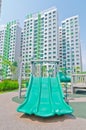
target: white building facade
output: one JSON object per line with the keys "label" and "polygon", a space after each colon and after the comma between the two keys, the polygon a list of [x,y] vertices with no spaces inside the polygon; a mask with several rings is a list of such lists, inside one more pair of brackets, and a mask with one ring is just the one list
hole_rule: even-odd
{"label": "white building facade", "polygon": [[[20,51],[21,47],[20,49],[21,41],[21,29],[18,22],[14,21],[8,23],[6,23],[8,24],[2,27],[0,27],[0,51],[1,49],[0,54],[0,56],[2,56],[4,60],[8,60],[12,63],[16,61],[18,63],[20,55]],[[10,66],[9,68],[7,65],[3,64],[1,64],[1,67],[3,72],[3,76],[4,80],[6,78],[10,78],[11,76]],[[2,60],[1,61],[2,63]]]}
{"label": "white building facade", "polygon": [[[38,60],[36,59],[47,60],[57,60],[58,56],[58,21],[57,10],[54,6],[53,8],[48,9],[38,13],[30,15],[28,15],[24,22],[24,28],[22,34],[23,32],[22,39],[22,77],[25,78],[26,76],[28,77],[25,72],[25,68],[29,63],[29,62],[32,58]],[[53,65],[50,65],[46,64],[47,70]]]}
{"label": "white building facade", "polygon": [[0,60],[0,70],[2,70],[2,59],[4,46],[5,34],[6,26],[5,25],[1,25],[0,28],[0,57],[1,55]]}
{"label": "white building facade", "polygon": [[82,70],[82,63],[81,50],[80,35],[79,21],[79,17],[78,16],[74,16],[69,18],[68,18],[63,21],[62,20],[61,27],[59,29],[59,54],[60,64],[60,68],[64,68],[64,66],[66,66],[67,72],[68,73],[70,74],[71,72],[73,73],[77,71],[77,72],[81,72]]}

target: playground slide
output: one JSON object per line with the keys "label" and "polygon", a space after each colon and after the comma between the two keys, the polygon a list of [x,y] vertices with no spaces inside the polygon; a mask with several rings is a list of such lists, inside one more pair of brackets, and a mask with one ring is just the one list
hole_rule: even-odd
{"label": "playground slide", "polygon": [[71,76],[65,75],[64,73],[60,72],[59,73],[60,81],[63,82],[71,82]]}
{"label": "playground slide", "polygon": [[58,75],[57,77],[36,77],[32,76],[31,79],[30,83],[28,87],[26,98],[23,104],[20,105],[17,109],[18,112],[22,112],[30,115],[33,114],[38,115],[36,116],[47,117],[52,116],[57,114],[58,115],[69,114],[73,112],[72,108],[65,102],[63,98],[63,94],[60,83]]}

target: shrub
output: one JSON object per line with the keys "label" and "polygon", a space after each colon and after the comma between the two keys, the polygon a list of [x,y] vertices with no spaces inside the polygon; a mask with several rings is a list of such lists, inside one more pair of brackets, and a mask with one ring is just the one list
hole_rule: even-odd
{"label": "shrub", "polygon": [[22,80],[22,88],[26,88],[28,86],[29,80]]}
{"label": "shrub", "polygon": [[13,80],[5,80],[1,82],[0,83],[0,91],[6,91],[18,89],[18,81],[13,81],[15,80],[11,81]]}

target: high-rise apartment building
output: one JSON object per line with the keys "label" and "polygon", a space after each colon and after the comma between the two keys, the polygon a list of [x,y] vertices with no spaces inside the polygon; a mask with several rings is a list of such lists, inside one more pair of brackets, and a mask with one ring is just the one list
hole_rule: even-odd
{"label": "high-rise apartment building", "polygon": [[[26,76],[25,71],[25,67],[32,58],[35,59],[51,60],[54,59],[52,60],[57,60],[58,52],[57,50],[58,46],[58,21],[57,10],[54,6],[53,8],[48,9],[38,13],[34,14],[32,14],[28,15],[24,22],[24,28],[22,34],[22,38],[23,36],[22,41],[22,75],[24,79]],[[46,63],[47,69],[47,70],[52,66],[47,64]]]}
{"label": "high-rise apartment building", "polygon": [[1,55],[0,60],[0,71],[2,68],[2,59],[4,46],[5,34],[6,26],[2,25],[0,27],[0,57]]}
{"label": "high-rise apartment building", "polygon": [[[75,72],[77,69],[77,71],[81,71],[82,69],[82,63],[81,50],[80,37],[79,22],[79,18],[78,16],[74,16],[66,19],[63,21],[62,20],[61,26],[62,27],[58,28],[58,18],[57,9],[54,7],[51,8],[37,13],[31,14],[26,16],[26,18],[24,21],[24,27],[22,31],[22,33],[18,22],[15,21],[7,23],[8,24],[4,26],[0,26],[0,56],[3,56],[3,58],[12,62],[17,61],[18,63],[21,56],[22,58],[22,78],[24,79],[28,77],[29,75],[29,69],[31,69],[30,62],[31,59],[40,60],[57,60],[59,57],[59,64],[60,68],[64,68],[65,64],[66,65],[67,71],[67,73]],[[11,75],[10,67],[0,64],[0,70],[1,68],[3,71],[3,76],[4,78],[12,76]],[[54,69],[54,64],[44,63],[45,66],[46,64],[46,69],[48,73],[50,69]],[[2,59],[0,59],[0,63],[2,62]]]}
{"label": "high-rise apartment building", "polygon": [[62,22],[61,27],[59,29],[59,51],[60,67],[63,68],[66,64],[67,72],[68,73],[74,72],[76,71],[80,72],[82,69],[82,62],[81,51],[80,36],[79,20],[79,17],[78,16],[75,16],[68,18],[63,21]]}
{"label": "high-rise apartment building", "polygon": [[63,50],[62,45],[62,27],[59,27],[59,47],[58,51],[59,55],[58,53],[59,59],[60,63],[59,61],[59,67],[62,68],[63,67],[62,64],[63,63],[62,54]]}
{"label": "high-rise apartment building", "polygon": [[[11,21],[13,22],[6,23],[8,24],[4,26],[0,26],[0,51],[1,49],[0,54],[2,56],[4,60],[9,60],[10,62],[14,62],[14,61],[18,62],[19,60],[18,58],[20,57],[20,53],[21,37],[21,28],[19,27],[19,23],[15,21]],[[7,78],[8,76],[10,79],[11,74],[10,67],[6,66],[8,65],[2,64],[1,63],[1,67],[3,72],[3,78]],[[1,61],[2,63],[2,60]]]}

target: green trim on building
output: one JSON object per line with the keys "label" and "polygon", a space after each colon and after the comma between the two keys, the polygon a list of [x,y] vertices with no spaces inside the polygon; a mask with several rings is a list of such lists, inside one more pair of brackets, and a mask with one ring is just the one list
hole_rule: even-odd
{"label": "green trim on building", "polygon": [[27,19],[32,18],[32,14],[30,14],[26,16]]}
{"label": "green trim on building", "polygon": [[38,31],[37,36],[37,48],[36,52],[37,54],[36,59],[40,59],[40,54],[41,52],[40,51],[41,47],[40,49],[41,42],[41,38],[40,40],[41,36],[41,14],[38,14],[38,29],[37,33]]}
{"label": "green trim on building", "polygon": [[[16,24],[16,20],[13,21],[8,23],[7,22],[5,33],[4,45],[3,54],[3,62],[5,60],[9,60],[9,55],[10,45],[11,31],[11,26],[15,24]],[[7,75],[8,66],[10,66],[6,64],[2,64],[3,76],[4,79],[6,79]]]}
{"label": "green trim on building", "polygon": [[[4,45],[3,56],[3,60],[9,60],[9,54],[10,40],[10,29],[11,23],[8,23],[6,27],[5,36]],[[7,73],[8,65],[3,64],[2,66],[3,72],[3,78],[5,79],[7,77]]]}

